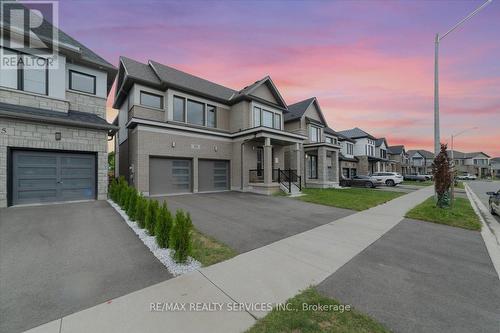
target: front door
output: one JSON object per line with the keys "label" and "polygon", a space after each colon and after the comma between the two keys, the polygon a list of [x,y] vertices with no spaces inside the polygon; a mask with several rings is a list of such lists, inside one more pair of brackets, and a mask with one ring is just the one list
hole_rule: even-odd
{"label": "front door", "polygon": [[264,156],[263,147],[257,147],[256,151],[257,157],[257,163],[256,167],[257,171],[257,176],[259,177],[263,177],[264,163]]}

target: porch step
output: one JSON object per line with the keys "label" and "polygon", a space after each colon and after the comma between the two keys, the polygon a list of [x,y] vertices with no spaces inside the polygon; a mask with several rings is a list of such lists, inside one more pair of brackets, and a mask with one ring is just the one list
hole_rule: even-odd
{"label": "porch step", "polygon": [[296,185],[292,183],[291,186],[291,191],[290,193],[287,187],[286,187],[282,184],[280,184],[280,188],[284,193],[288,194],[293,197],[302,195],[301,191],[300,190]]}

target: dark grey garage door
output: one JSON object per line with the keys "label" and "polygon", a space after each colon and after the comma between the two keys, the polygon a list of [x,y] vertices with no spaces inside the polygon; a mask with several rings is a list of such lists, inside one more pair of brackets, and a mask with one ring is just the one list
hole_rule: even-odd
{"label": "dark grey garage door", "polygon": [[201,160],[200,158],[198,165],[198,191],[209,191],[228,190],[230,185],[229,178],[229,162],[222,160]]}
{"label": "dark grey garage door", "polygon": [[150,195],[159,195],[177,193],[184,193],[192,191],[192,167],[191,160],[185,159],[162,158],[158,157],[151,157],[149,162],[150,162],[149,175]]}
{"label": "dark grey garage door", "polygon": [[31,151],[16,151],[12,152],[12,205],[23,204],[90,199],[95,199],[96,184],[95,156],[91,154],[84,154],[62,153]]}

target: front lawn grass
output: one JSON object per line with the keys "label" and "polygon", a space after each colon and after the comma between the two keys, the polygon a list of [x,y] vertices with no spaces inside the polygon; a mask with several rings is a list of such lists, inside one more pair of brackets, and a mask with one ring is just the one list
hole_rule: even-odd
{"label": "front lawn grass", "polygon": [[434,185],[434,182],[430,180],[422,181],[416,181],[408,180],[404,180],[401,184],[405,185],[409,185],[424,186]]}
{"label": "front lawn grass", "polygon": [[192,251],[191,256],[195,259],[199,261],[203,266],[208,266],[231,258],[237,255],[236,251],[224,244],[209,236],[203,234],[197,230],[193,228],[192,235]]}
{"label": "front lawn grass", "polygon": [[481,224],[468,199],[460,198],[456,198],[453,207],[449,208],[440,208],[436,207],[433,196],[407,212],[406,217],[409,218],[442,224],[458,227],[471,230],[481,230]]}
{"label": "front lawn grass", "polygon": [[400,192],[385,191],[372,189],[358,188],[332,189],[334,188],[324,189],[305,188],[302,191],[305,195],[298,197],[299,200],[314,203],[360,211],[373,207],[391,200],[405,194]]}
{"label": "front lawn grass", "polygon": [[247,333],[290,332],[304,333],[321,332],[365,333],[388,332],[382,325],[366,315],[355,310],[351,307],[349,311],[344,310],[343,312],[333,308],[327,311],[315,311],[311,309],[303,310],[303,304],[337,307],[342,305],[335,300],[322,296],[315,288],[309,288],[287,301],[288,310],[276,308],[262,319],[258,320],[254,326],[247,331]]}

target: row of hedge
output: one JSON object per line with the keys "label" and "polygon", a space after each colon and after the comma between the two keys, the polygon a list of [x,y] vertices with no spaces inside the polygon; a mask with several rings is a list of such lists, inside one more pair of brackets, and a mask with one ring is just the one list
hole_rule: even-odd
{"label": "row of hedge", "polygon": [[181,210],[177,210],[174,218],[168,208],[166,202],[161,205],[155,200],[149,200],[138,193],[136,189],[128,185],[124,178],[120,178],[111,182],[109,189],[109,197],[116,203],[126,212],[130,220],[135,221],[140,228],[145,228],[150,236],[155,236],[158,247],[165,248],[169,248],[174,250],[174,259],[180,263],[186,261],[191,252],[191,240],[192,222],[189,214]]}

